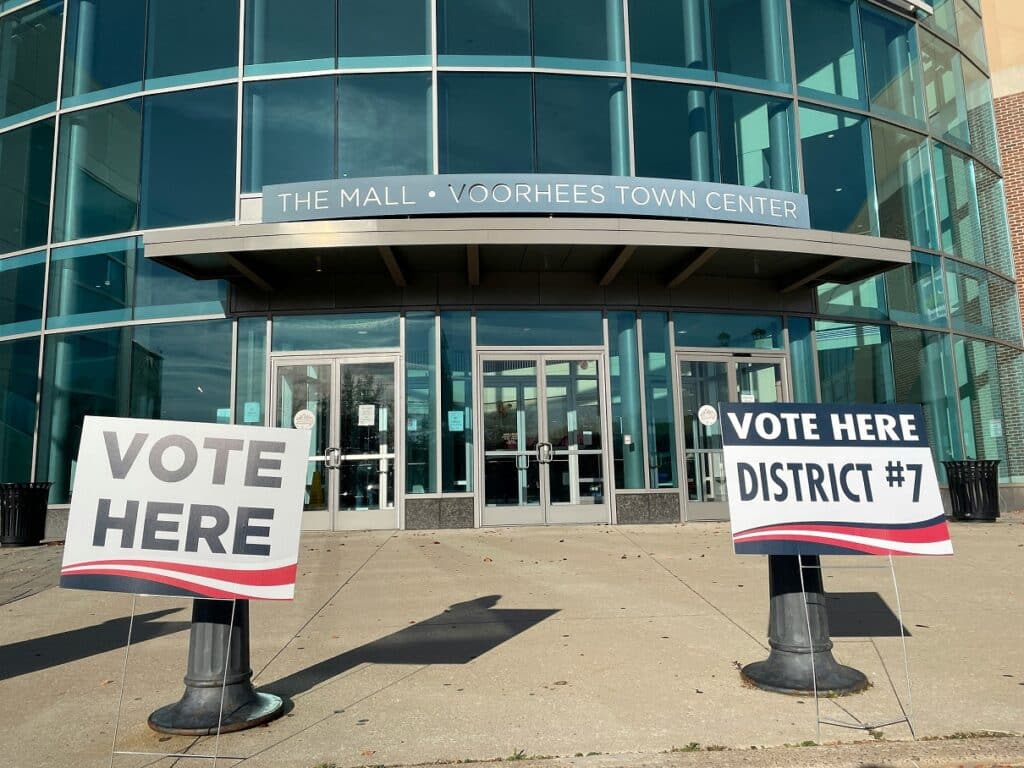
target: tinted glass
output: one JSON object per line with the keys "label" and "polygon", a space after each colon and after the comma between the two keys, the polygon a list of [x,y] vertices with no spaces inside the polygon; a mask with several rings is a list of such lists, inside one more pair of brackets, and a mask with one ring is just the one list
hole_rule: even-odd
{"label": "tinted glass", "polygon": [[954,357],[957,390],[966,458],[1000,460],[1000,474],[1005,475],[1007,462],[1003,401],[1000,385],[998,346],[992,343],[954,336]]}
{"label": "tinted glass", "polygon": [[58,328],[78,325],[131,320],[137,255],[137,238],[123,238],[117,240],[73,246],[53,250],[51,257],[47,310],[47,327]]}
{"label": "tinted glass", "polygon": [[862,84],[863,72],[857,4],[854,0],[791,0],[797,80],[801,94],[839,100],[849,100],[859,105],[864,100]]}
{"label": "tinted glass", "polygon": [[63,86],[64,107],[91,99],[106,98],[139,90],[143,76],[146,23],[146,3],[139,0],[68,0],[68,18],[66,35]]}
{"label": "tinted glass", "polygon": [[339,0],[339,53],[341,66],[399,66],[430,65],[430,0],[392,0],[385,2],[378,0]]}
{"label": "tinted glass", "polygon": [[45,269],[45,253],[41,252],[0,260],[0,335],[11,335],[30,332],[38,332],[41,327],[43,284]]}
{"label": "tinted glass", "polygon": [[882,277],[873,277],[849,285],[828,283],[819,287],[818,292],[819,311],[823,314],[868,319],[884,319],[888,316],[885,292],[885,284]]}
{"label": "tinted glass", "polygon": [[868,80],[868,90],[872,109],[918,120],[923,119],[919,84],[916,73],[918,53],[913,23],[862,3],[862,24]]}
{"label": "tinted glass", "polygon": [[339,87],[339,165],[341,177],[360,177],[431,173],[433,165],[433,151],[431,89],[431,75],[427,73],[386,75],[357,75],[341,77]]}
{"label": "tinted glass", "polygon": [[984,65],[988,64],[987,59],[983,26],[981,19],[977,13],[973,12],[964,0],[955,0],[956,8],[957,35],[962,48],[977,61]]}
{"label": "tinted glass", "polygon": [[54,121],[50,119],[13,130],[0,136],[0,252],[14,251],[45,244],[49,213],[49,190],[53,157]]}
{"label": "tinted glass", "polygon": [[711,89],[638,79],[633,81],[633,111],[636,172],[638,176],[718,181],[719,165],[717,154],[714,95]]}
{"label": "tinted glass", "polygon": [[436,338],[436,316],[434,312],[410,312],[406,317],[405,347],[406,443],[406,486],[409,493],[436,493],[437,448],[436,431],[436,375],[437,369]]}
{"label": "tinted glass", "polygon": [[676,442],[674,432],[673,378],[667,313],[659,312],[642,313],[642,349],[644,372],[644,394],[646,407],[647,453],[650,488],[677,488]]}
{"label": "tinted glass", "polygon": [[757,187],[795,191],[796,182],[791,101],[774,99],[746,93],[719,91],[718,96],[722,182]]}
{"label": "tinted glass", "polygon": [[629,0],[631,62],[632,72],[683,77],[710,77],[712,50],[706,0],[681,0],[667,4],[662,0]]}
{"label": "tinted glass", "polygon": [[858,234],[871,234],[875,229],[873,222],[873,173],[869,125],[867,120],[848,114],[807,107],[800,107],[801,148],[804,174],[804,191],[809,197],[811,228]]}
{"label": "tinted glass", "polygon": [[174,226],[233,219],[235,206],[236,86],[223,86],[217,88],[178,92],[147,97],[144,114],[141,207],[141,227],[146,228]]}
{"label": "tinted glass", "polygon": [[967,157],[941,144],[935,143],[933,153],[936,178],[935,182],[937,195],[940,244],[941,249],[965,259],[984,262],[981,222],[976,193],[973,164]]}
{"label": "tinted glass", "polygon": [[137,255],[133,318],[141,319],[222,314],[226,310],[227,286],[225,282],[217,280],[199,280],[145,257],[140,246]]}
{"label": "tinted glass", "polygon": [[1004,187],[1004,181],[979,163],[973,163],[978,205],[981,212],[983,225],[981,231],[986,265],[1006,275],[1012,275],[1014,271],[1006,202]]}
{"label": "tinted glass", "polygon": [[487,346],[592,346],[603,345],[603,331],[601,313],[597,311],[573,311],[552,310],[548,311],[482,311],[477,314],[476,332],[478,345]]}
{"label": "tinted glass", "polygon": [[246,74],[252,74],[329,69],[334,67],[336,54],[336,0],[246,0]]}
{"label": "tinted glass", "polygon": [[265,404],[264,400],[267,344],[267,320],[263,317],[243,317],[238,319],[237,384],[234,418],[235,424],[263,425],[265,416]]}
{"label": "tinted glass", "polygon": [[58,0],[45,0],[0,19],[0,81],[6,85],[0,93],[0,126],[50,110],[57,97],[57,82],[59,63],[63,4]]}
{"label": "tinted glass", "polygon": [[949,308],[954,329],[980,335],[991,336],[1017,344],[1021,342],[1021,330],[1017,297],[1013,282],[995,276],[979,268],[947,260],[946,265]]}
{"label": "tinted glass", "polygon": [[948,36],[955,40],[957,36],[955,9],[955,5],[954,0],[931,0],[931,5],[933,10],[933,14],[925,19],[924,23],[929,26],[942,31]]}
{"label": "tinted glass", "polygon": [[470,312],[441,312],[441,390],[442,492],[470,492],[473,488],[472,354]]}
{"label": "tinted glass", "polygon": [[537,171],[551,173],[606,174],[621,175],[628,173],[629,161],[625,88],[622,80],[602,78],[536,75]]}
{"label": "tinted glass", "polygon": [[437,43],[440,65],[527,66],[531,65],[530,0],[505,0],[500,3],[481,2],[477,0],[437,0],[438,23]]}
{"label": "tinted glass", "polygon": [[944,283],[940,257],[914,252],[912,256],[912,264],[886,273],[885,280],[890,317],[897,322],[907,322],[943,326],[947,325],[947,310]]}
{"label": "tinted glass", "polygon": [[976,154],[992,166],[999,166],[999,151],[990,80],[979,70],[971,64],[965,61],[963,65],[967,104],[967,117],[971,144]]}
{"label": "tinted glass", "polygon": [[53,235],[55,240],[68,240],[134,230],[138,224],[139,179],[142,125],[142,100],[135,99],[77,112],[62,118],[59,147]]}
{"label": "tinted glass", "polygon": [[835,323],[819,321],[815,323],[822,402],[829,404],[881,404],[894,402],[895,394],[889,330],[887,326]]}
{"label": "tinted glass", "polygon": [[243,192],[259,192],[264,185],[332,178],[337,176],[335,153],[335,93],[337,77],[318,77],[287,80],[273,80],[246,84],[243,124]]}
{"label": "tinted glass", "polygon": [[562,67],[578,69],[620,71],[624,68],[624,46],[622,10],[619,0],[533,0],[534,47],[535,65],[539,67]]}
{"label": "tinted glass", "polygon": [[786,4],[785,0],[761,0],[755,4],[748,0],[710,0],[716,72],[719,80],[741,84],[767,86],[777,90],[790,90],[789,39]]}
{"label": "tinted glass", "polygon": [[38,360],[40,345],[38,337],[0,343],[0,482],[23,482],[31,480],[31,470],[36,412],[36,393],[38,381]]}
{"label": "tinted glass", "polygon": [[238,18],[239,8],[237,2],[210,2],[206,0],[148,0],[145,85],[146,89],[236,76],[238,61]]}
{"label": "tinted glass", "polygon": [[787,321],[789,340],[789,347],[792,375],[794,402],[817,402],[816,377],[812,329],[812,323],[809,318],[801,317],[790,317]]}
{"label": "tinted glass", "polygon": [[884,237],[908,240],[915,245],[928,248],[935,247],[935,229],[932,186],[927,141],[920,135],[872,120],[871,124],[880,234]]}
{"label": "tinted glass", "polygon": [[679,347],[723,347],[769,349],[783,349],[782,324],[781,317],[732,314],[686,313],[674,313],[674,320],[676,336],[675,344]]}
{"label": "tinted glass", "polygon": [[961,57],[959,53],[933,35],[923,32],[921,36],[926,105],[932,131],[942,137],[966,143],[969,139],[966,98]]}
{"label": "tinted glass", "polygon": [[311,316],[283,316],[274,318],[272,332],[272,352],[300,350],[388,348],[399,346],[399,317],[397,313],[363,314]]}
{"label": "tinted glass", "polygon": [[643,422],[641,408],[640,377],[637,324],[637,318],[635,312],[610,312],[608,316],[609,332],[609,352],[611,389],[615,487],[622,489],[636,489],[645,487],[643,436]]}
{"label": "tinted glass", "polygon": [[440,169],[442,173],[484,172],[531,172],[534,168],[532,77],[527,74],[481,74],[443,73],[439,76],[439,123]]}

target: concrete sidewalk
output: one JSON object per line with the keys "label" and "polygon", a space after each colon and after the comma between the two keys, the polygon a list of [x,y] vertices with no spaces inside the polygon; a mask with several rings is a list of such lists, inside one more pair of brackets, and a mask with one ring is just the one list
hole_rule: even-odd
{"label": "concrete sidewalk", "polygon": [[[868,742],[821,751],[781,747],[816,740],[814,700],[765,693],[740,684],[737,666],[766,657],[767,571],[763,557],[734,557],[725,524],[694,524],[304,535],[297,598],[292,604],[253,603],[252,660],[258,686],[290,697],[293,711],[270,726],[220,738],[220,754],[248,758],[240,765],[306,768],[556,756],[558,765],[734,765],[845,764],[940,765],[960,763],[1024,764],[1024,740],[1017,738],[890,743],[911,738],[906,725],[881,728],[875,734],[823,726],[822,741]],[[1024,723],[1024,518],[1015,513],[991,525],[953,525],[955,557],[897,560],[913,683],[913,715],[919,737],[1021,733]],[[42,588],[56,582],[57,546],[0,552],[0,712],[5,766],[102,766],[109,760],[131,596]],[[893,611],[896,605],[888,569],[841,569],[837,565],[886,565],[881,559],[829,558],[825,562],[837,658],[866,672],[874,686],[860,696],[822,701],[822,716],[864,722],[892,720],[910,705]],[[120,750],[214,752],[214,741],[161,736],[144,726],[148,712],[181,696],[187,644],[188,601],[139,597],[117,744]],[[172,765],[171,760],[121,757],[115,766]]]}

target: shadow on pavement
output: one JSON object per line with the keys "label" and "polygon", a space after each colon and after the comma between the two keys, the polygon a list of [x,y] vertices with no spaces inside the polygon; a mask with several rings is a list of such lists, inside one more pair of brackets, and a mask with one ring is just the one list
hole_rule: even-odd
{"label": "shadow on pavement", "polygon": [[[897,617],[878,592],[840,592],[826,594],[829,628],[831,637],[900,637],[901,625]],[[906,636],[910,638],[911,634],[903,625],[903,630]]]}
{"label": "shadow on pavement", "polygon": [[[95,625],[0,646],[0,681],[57,666],[124,647],[127,641],[129,617],[121,617]],[[189,621],[162,622],[157,620],[183,609],[173,608],[136,615],[132,633],[132,645],[187,629],[191,626]]]}
{"label": "shadow on pavement", "polygon": [[557,613],[558,609],[493,609],[501,595],[490,595],[452,605],[442,613],[369,643],[320,662],[259,688],[286,698],[293,697],[363,663],[420,665],[439,664],[465,664]]}

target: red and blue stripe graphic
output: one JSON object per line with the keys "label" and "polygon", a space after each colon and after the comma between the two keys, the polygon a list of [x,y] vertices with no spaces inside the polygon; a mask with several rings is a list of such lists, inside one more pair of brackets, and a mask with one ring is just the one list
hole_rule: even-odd
{"label": "red and blue stripe graphic", "polygon": [[68,588],[205,598],[288,600],[293,598],[298,563],[273,566],[261,569],[234,569],[152,560],[128,559],[88,561],[66,565],[61,570],[60,586]]}
{"label": "red and blue stripe graphic", "polygon": [[895,524],[835,522],[797,522],[768,525],[735,532],[733,537],[736,554],[803,555],[952,555],[953,551],[946,520],[942,515],[923,521]]}

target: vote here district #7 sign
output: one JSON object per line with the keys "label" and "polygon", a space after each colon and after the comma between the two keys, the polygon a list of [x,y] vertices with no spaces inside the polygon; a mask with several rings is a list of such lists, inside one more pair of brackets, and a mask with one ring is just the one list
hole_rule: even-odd
{"label": "vote here district #7 sign", "polygon": [[84,422],[59,585],[69,588],[207,598],[288,600],[293,599],[310,436],[309,431],[154,420],[87,417]]}
{"label": "vote here district #7 sign", "polygon": [[724,459],[734,546],[737,554],[802,555],[838,554],[899,555],[952,555],[952,549],[921,409],[917,406],[827,406],[803,404],[732,403],[720,405]]}

